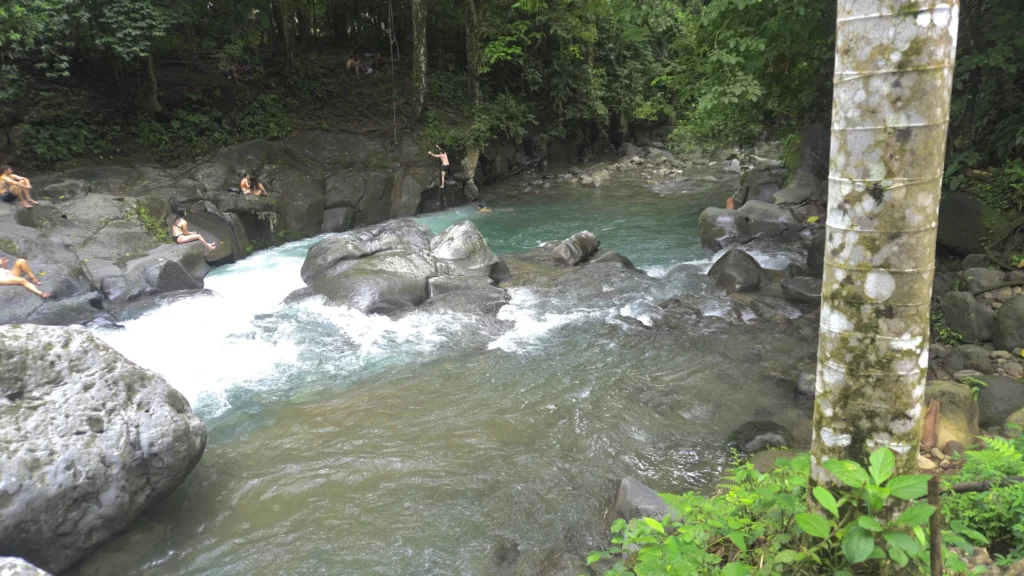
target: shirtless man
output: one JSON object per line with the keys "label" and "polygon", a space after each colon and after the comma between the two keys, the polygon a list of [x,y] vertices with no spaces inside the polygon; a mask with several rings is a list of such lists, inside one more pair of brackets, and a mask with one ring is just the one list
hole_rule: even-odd
{"label": "shirtless man", "polygon": [[360,67],[361,67],[359,58],[357,55],[353,55],[347,60],[346,65],[346,69],[354,72],[357,78],[359,77]]}
{"label": "shirtless man", "polygon": [[19,285],[42,298],[47,299],[50,295],[41,291],[36,286],[41,284],[32,271],[25,259],[17,259],[9,271],[6,267],[9,260],[6,256],[0,256],[0,286],[10,286]]}
{"label": "shirtless man", "polygon": [[435,147],[438,152],[437,155],[428,151],[428,155],[440,159],[441,163],[441,170],[440,174],[441,178],[441,182],[440,186],[443,190],[445,186],[446,175],[450,173],[450,168],[449,159],[447,153],[440,148],[439,144],[435,144]]}
{"label": "shirtless man", "polygon": [[17,199],[22,207],[30,208],[39,203],[31,198],[30,191],[32,187],[30,181],[26,178],[15,175],[12,168],[8,165],[2,165],[0,168],[0,200],[10,203]]}
{"label": "shirtless man", "polygon": [[172,237],[175,243],[182,244],[195,241],[199,241],[205,245],[208,249],[213,250],[216,248],[216,243],[209,243],[199,234],[188,231],[188,225],[185,219],[185,211],[180,209],[177,213],[177,218],[172,226]]}

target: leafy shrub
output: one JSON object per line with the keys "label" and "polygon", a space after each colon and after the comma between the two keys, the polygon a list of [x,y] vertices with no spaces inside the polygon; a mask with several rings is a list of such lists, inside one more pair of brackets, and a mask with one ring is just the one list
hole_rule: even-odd
{"label": "leafy shrub", "polygon": [[[953,521],[960,521],[971,526],[984,535],[991,543],[990,550],[997,555],[999,564],[1008,565],[1024,557],[1024,482],[1002,487],[995,487],[983,492],[972,492],[945,495],[942,507],[943,517]],[[1011,476],[1024,476],[1024,437],[1019,430],[1011,431],[1011,438],[990,437],[984,439],[984,445],[981,449],[968,451],[965,455],[965,462],[959,473],[943,478],[946,486],[964,482],[995,480]]]}
{"label": "leafy shrub", "polygon": [[288,135],[291,130],[291,123],[288,117],[284,104],[279,97],[273,94],[261,94],[256,96],[243,94],[239,99],[235,109],[229,117],[227,127],[228,131],[239,139],[263,138],[268,139],[279,139]]}
{"label": "leafy shrub", "polygon": [[936,342],[948,345],[955,345],[960,344],[963,340],[963,336],[950,328],[940,308],[934,307],[931,312],[930,318],[932,339]]}
{"label": "leafy shrub", "polygon": [[[927,573],[930,561],[927,525],[935,507],[916,501],[927,493],[928,475],[894,475],[895,457],[887,447],[872,452],[868,470],[853,461],[829,460],[823,465],[844,484],[838,496],[818,485],[810,492],[819,511],[807,508],[807,486],[810,464],[809,455],[779,461],[777,469],[767,474],[758,473],[750,463],[736,465],[727,479],[725,491],[709,498],[693,492],[677,496],[663,494],[677,520],[645,518],[629,522],[619,521],[612,526],[612,549],[590,554],[587,562],[614,561],[614,566],[605,574],[718,575],[732,576],[758,574],[831,574],[851,576],[855,573]],[[957,522],[950,531],[943,531],[944,541],[971,553],[972,543],[985,544],[985,537]],[[944,550],[944,566],[963,573],[967,566],[954,549]],[[901,513],[894,520],[885,516],[897,501],[904,501]]]}
{"label": "leafy shrub", "polygon": [[87,108],[82,95],[72,91],[58,92],[41,92],[35,95],[37,104],[29,115],[22,135],[19,139],[19,152],[31,162],[41,164],[54,164],[84,156],[109,154],[114,148],[113,141],[120,136],[120,125],[115,122],[98,121]]}
{"label": "leafy shrub", "polygon": [[441,120],[435,112],[428,110],[425,114],[425,124],[423,130],[424,140],[432,145],[437,143],[450,152],[462,153],[471,148],[482,148],[497,138],[501,137],[517,142],[521,140],[525,133],[525,125],[537,123],[528,106],[518,101],[511,94],[505,93],[491,101],[476,107],[472,124],[449,124]]}

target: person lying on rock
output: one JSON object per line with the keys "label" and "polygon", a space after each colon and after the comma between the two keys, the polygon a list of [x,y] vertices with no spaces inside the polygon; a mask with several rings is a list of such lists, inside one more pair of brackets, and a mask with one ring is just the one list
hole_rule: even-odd
{"label": "person lying on rock", "polygon": [[256,179],[251,177],[247,172],[240,183],[241,192],[245,195],[268,196],[268,193],[262,183]]}
{"label": "person lying on rock", "polygon": [[25,259],[17,259],[9,271],[6,267],[9,260],[6,256],[0,256],[0,286],[9,286],[20,285],[29,291],[45,299],[50,298],[49,294],[41,291],[36,286],[42,284],[36,277]]}
{"label": "person lying on rock", "polygon": [[30,181],[26,178],[14,174],[12,168],[8,165],[2,165],[0,168],[0,200],[10,203],[17,199],[22,207],[31,208],[39,203],[31,198],[30,191],[32,187]]}
{"label": "person lying on rock", "polygon": [[195,241],[203,243],[208,249],[213,250],[216,248],[216,243],[209,243],[199,234],[188,231],[188,225],[185,219],[185,210],[178,210],[176,219],[172,226],[172,237],[177,244],[183,244]]}
{"label": "person lying on rock", "polygon": [[448,156],[446,152],[440,148],[439,144],[435,144],[435,148],[439,152],[436,154],[428,151],[428,155],[440,159],[441,163],[440,175],[441,179],[440,188],[444,189],[445,185],[446,175],[450,173],[450,166]]}

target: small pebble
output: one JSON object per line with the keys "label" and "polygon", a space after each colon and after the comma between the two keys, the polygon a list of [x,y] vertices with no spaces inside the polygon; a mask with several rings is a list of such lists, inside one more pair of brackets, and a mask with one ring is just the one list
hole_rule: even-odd
{"label": "small pebble", "polygon": [[951,462],[947,459],[943,459],[939,464],[942,469],[947,469],[951,467]]}
{"label": "small pebble", "polygon": [[934,470],[938,467],[933,461],[923,455],[919,454],[918,457],[918,468],[923,471],[929,471]]}
{"label": "small pebble", "polygon": [[1019,295],[1023,293],[1024,293],[1024,288],[1017,286],[1018,287],[1013,287],[1012,290],[1014,295]]}
{"label": "small pebble", "polygon": [[996,310],[998,310],[1001,308],[1002,304],[1001,302],[993,302],[992,304],[991,302],[991,307]]}
{"label": "small pebble", "polygon": [[939,448],[935,447],[933,447],[930,452],[931,455],[935,458],[939,460],[941,460],[945,459],[945,455],[944,454]]}
{"label": "small pebble", "polygon": [[994,300],[995,296],[992,292],[987,292],[981,295],[984,300]]}
{"label": "small pebble", "polygon": [[997,350],[990,353],[990,358],[995,359],[1008,359],[1012,357],[1011,353],[1006,351],[1001,350]]}

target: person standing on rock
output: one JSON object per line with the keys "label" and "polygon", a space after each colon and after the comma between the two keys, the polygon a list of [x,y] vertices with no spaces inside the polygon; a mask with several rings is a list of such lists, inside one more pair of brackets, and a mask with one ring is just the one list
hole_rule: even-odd
{"label": "person standing on rock", "polygon": [[9,260],[6,256],[0,256],[0,286],[9,286],[20,285],[29,291],[45,299],[49,298],[50,295],[39,290],[36,286],[42,284],[36,277],[25,259],[17,259],[9,271],[6,267]]}
{"label": "person standing on rock", "polygon": [[216,248],[216,243],[209,243],[199,234],[188,231],[188,225],[185,219],[185,211],[180,209],[177,213],[177,218],[172,226],[172,237],[177,244],[184,244],[189,242],[198,241],[204,244],[208,249],[213,250]]}
{"label": "person standing on rock", "polygon": [[449,159],[447,153],[440,148],[439,144],[435,144],[435,147],[438,152],[437,155],[428,151],[428,155],[441,160],[441,167],[440,174],[441,182],[440,186],[442,190],[445,188],[446,175],[450,174],[450,168]]}
{"label": "person standing on rock", "polygon": [[31,208],[39,203],[31,198],[30,191],[32,187],[30,181],[26,178],[14,174],[12,168],[8,165],[2,165],[0,168],[0,200],[10,203],[17,199],[24,208]]}

